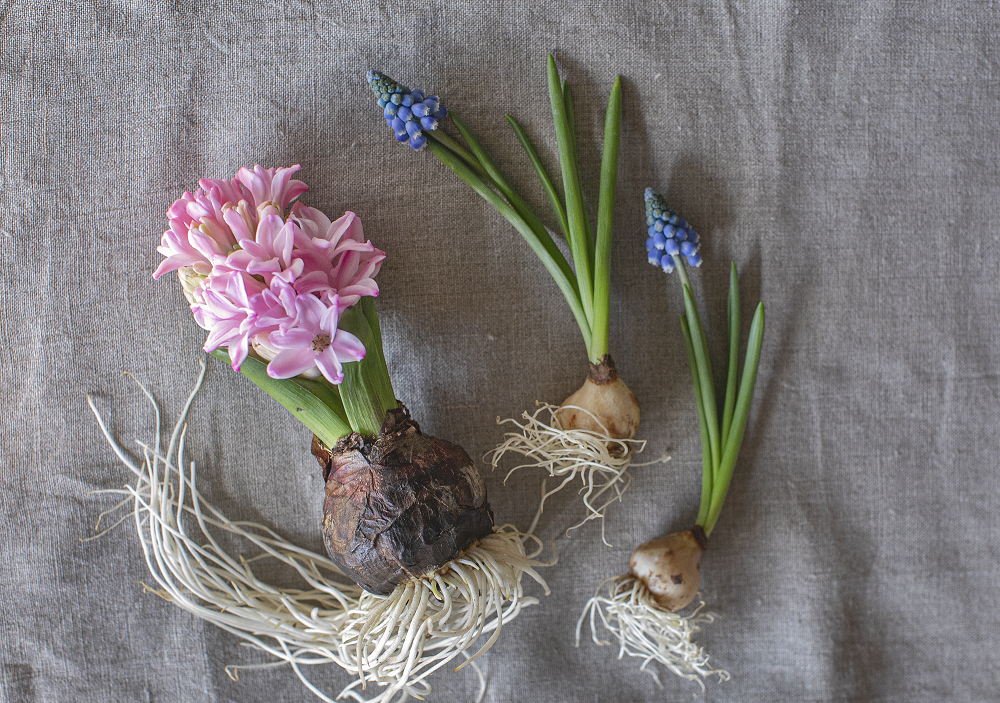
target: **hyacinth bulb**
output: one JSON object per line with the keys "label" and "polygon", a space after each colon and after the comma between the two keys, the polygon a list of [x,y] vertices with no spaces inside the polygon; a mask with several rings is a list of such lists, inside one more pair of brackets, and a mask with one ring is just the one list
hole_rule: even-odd
{"label": "hyacinth bulb", "polygon": [[561,428],[565,430],[574,429],[585,430],[608,436],[613,439],[630,439],[636,435],[640,421],[640,409],[636,397],[620,377],[610,355],[605,355],[597,365],[591,364],[587,378],[582,386],[564,401],[556,415]]}
{"label": "hyacinth bulb", "polygon": [[493,532],[493,516],[482,477],[469,455],[458,445],[423,434],[403,407],[389,411],[378,437],[365,437],[355,432],[341,439],[332,450],[314,438],[313,452],[323,466],[326,483],[322,531],[325,545],[333,561],[362,588],[377,595],[388,595],[398,585],[441,568],[480,539]]}
{"label": "hyacinth bulb", "polygon": [[700,582],[700,558],[707,545],[707,538],[703,529],[698,525],[690,530],[674,533],[651,540],[639,546],[633,553],[630,560],[630,573],[644,584],[658,605],[670,611],[677,611],[688,605],[698,593]]}

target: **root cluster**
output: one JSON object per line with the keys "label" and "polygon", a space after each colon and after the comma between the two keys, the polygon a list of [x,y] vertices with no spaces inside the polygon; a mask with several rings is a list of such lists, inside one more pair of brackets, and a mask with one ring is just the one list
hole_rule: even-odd
{"label": "root cluster", "polygon": [[[516,470],[528,468],[541,468],[549,478],[560,480],[554,489],[546,490],[547,482],[543,480],[540,504],[528,533],[534,532],[547,499],[577,479],[581,484],[580,492],[586,511],[584,519],[569,527],[567,533],[594,519],[602,519],[602,540],[606,543],[603,520],[605,508],[621,498],[633,479],[628,470],[634,454],[642,451],[646,441],[611,438],[605,428],[603,433],[577,429],[564,430],[560,427],[556,413],[560,407],[542,403],[532,415],[525,411],[522,415],[523,423],[513,419],[497,420],[498,424],[512,424],[518,429],[504,434],[505,441],[493,451],[489,457],[495,471],[505,455],[514,453],[528,460],[510,469],[505,478],[505,483]],[[587,409],[574,406],[567,406],[594,416]]]}
{"label": "root cluster", "polygon": [[649,664],[656,661],[680,677],[698,682],[704,688],[702,678],[717,675],[720,681],[730,679],[730,673],[710,667],[708,654],[692,641],[693,635],[700,631],[700,624],[714,622],[714,614],[702,612],[703,602],[689,615],[683,615],[658,607],[646,587],[630,574],[606,580],[586,605],[577,624],[575,643],[579,646],[583,624],[589,618],[592,640],[599,645],[612,645],[611,641],[601,637],[598,632],[602,628],[612,635],[619,645],[618,659],[626,655],[643,659],[640,670],[650,674],[660,684],[658,672]]}
{"label": "root cluster", "polygon": [[[548,590],[537,570],[541,543],[529,555],[524,546],[530,538],[506,526],[476,542],[452,562],[383,596],[367,593],[351,582],[328,557],[291,544],[265,525],[232,521],[204,500],[197,487],[196,464],[183,462],[186,416],[204,377],[204,367],[165,448],[161,444],[159,408],[149,391],[139,385],[155,410],[157,430],[152,445],[138,442],[142,460],[132,459],[113,438],[91,399],[87,398],[108,443],[136,480],[122,489],[102,492],[124,494],[123,500],[101,516],[132,506],[112,527],[132,518],[155,586],[148,588],[167,600],[233,634],[275,659],[271,664],[226,667],[234,680],[239,670],[289,665],[312,692],[328,703],[334,702],[305,676],[302,667],[333,662],[359,677],[337,696],[382,703],[428,694],[427,676],[462,654],[468,664],[494,644],[502,625],[516,617],[522,608],[538,601],[524,596],[520,578],[526,573]],[[254,575],[254,561],[272,558],[298,574],[306,586],[299,589],[277,588]],[[215,535],[227,534],[248,545],[248,556],[230,554]],[[467,653],[482,634],[492,634],[474,655]],[[369,699],[360,694],[371,683],[379,690]]]}

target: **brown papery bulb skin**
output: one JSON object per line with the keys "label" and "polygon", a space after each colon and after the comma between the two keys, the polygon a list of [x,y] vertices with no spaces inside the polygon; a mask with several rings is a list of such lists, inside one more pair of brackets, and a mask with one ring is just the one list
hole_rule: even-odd
{"label": "brown papery bulb skin", "polygon": [[677,611],[688,605],[698,593],[700,582],[700,558],[707,545],[707,538],[703,529],[699,525],[689,530],[675,533],[651,540],[639,546],[633,553],[630,560],[630,573],[647,587],[657,604],[670,611]]}
{"label": "brown papery bulb skin", "polygon": [[482,537],[492,533],[494,522],[482,477],[469,455],[458,445],[423,434],[403,407],[389,411],[378,437],[365,437],[355,432],[339,441],[331,450],[314,437],[313,452],[324,467],[326,486],[322,530],[325,546],[333,561],[364,590],[386,596],[398,585],[438,569]]}
{"label": "brown papery bulb skin", "polygon": [[610,355],[605,355],[597,365],[590,364],[588,377],[580,388],[566,399],[556,414],[560,426],[563,430],[576,429],[586,430],[601,434],[605,432],[590,414],[569,406],[584,408],[594,415],[606,429],[609,437],[616,439],[632,439],[638,430],[640,419],[640,409],[636,397],[620,377]]}

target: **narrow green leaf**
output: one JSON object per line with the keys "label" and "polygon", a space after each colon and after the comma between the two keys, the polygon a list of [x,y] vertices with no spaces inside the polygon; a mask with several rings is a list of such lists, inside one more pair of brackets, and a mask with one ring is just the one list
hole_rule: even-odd
{"label": "narrow green leaf", "polygon": [[617,183],[622,105],[620,78],[616,77],[610,95],[606,115],[600,185],[594,272],[594,312],[592,325],[594,337],[591,349],[596,356],[601,357],[609,352],[610,316],[610,278],[612,231]]}
{"label": "narrow green leaf", "polygon": [[728,321],[729,351],[727,385],[722,418],[721,435],[721,446],[725,446],[728,440],[736,397],[736,392],[738,381],[738,364],[740,325],[740,300],[738,278],[735,262],[731,262],[730,283],[728,301]]}
{"label": "narrow green leaf", "polygon": [[701,389],[700,378],[690,329],[686,319],[683,314],[680,319],[691,374],[699,421],[699,425],[703,458],[703,471],[701,499],[696,525],[704,526],[709,514],[713,489],[714,471],[710,449],[708,427]]}
{"label": "narrow green leaf", "polygon": [[[591,278],[591,260],[589,238],[589,229],[577,167],[575,141],[571,117],[567,113],[567,104],[572,111],[572,99],[566,100],[564,85],[560,81],[554,59],[550,54],[548,61],[548,79],[553,119],[557,138],[567,214],[569,234],[568,241],[576,273],[578,290],[589,327],[593,327],[593,294]],[[588,354],[592,344],[588,338]]]}
{"label": "narrow green leaf", "polygon": [[376,307],[375,298],[365,295],[358,303],[373,335],[374,340],[372,346],[367,348],[366,361],[370,361],[373,366],[373,370],[378,379],[374,389],[378,396],[379,401],[386,410],[396,408],[398,404],[387,368],[384,354],[383,341]]}
{"label": "narrow green leaf", "polygon": [[746,427],[760,359],[765,321],[763,303],[757,305],[750,329],[746,357],[734,412],[732,428],[725,447],[713,488],[712,502],[705,528],[706,534],[710,534],[718,519],[729,488],[736,461]]}
{"label": "narrow green leaf", "polygon": [[381,428],[387,411],[396,406],[396,402],[377,338],[360,304],[343,312],[339,318],[338,327],[358,337],[367,350],[363,361],[343,363],[344,379],[340,386],[340,394],[352,429],[363,435],[377,435]]}
{"label": "narrow green leaf", "polygon": [[527,135],[522,128],[511,115],[505,115],[511,125],[519,141],[529,158],[542,184],[564,238],[569,240],[567,219],[563,205],[552,182],[539,157],[528,139]]}
{"label": "narrow green leaf", "polygon": [[[692,332],[693,351],[697,362],[701,393],[708,425],[709,442],[711,450],[712,462],[717,474],[721,454],[719,439],[718,420],[718,414],[715,396],[713,376],[704,332],[690,286],[685,284],[684,291],[685,313]],[[717,485],[718,479],[717,475],[712,484]]]}
{"label": "narrow green leaf", "polygon": [[[240,373],[249,379],[284,407],[329,447],[334,446],[339,439],[351,433],[344,406],[335,388],[322,379],[314,380],[301,378],[273,379],[266,373],[267,362],[251,355],[241,365]],[[228,352],[217,349],[212,355],[229,364]]]}
{"label": "narrow green leaf", "polygon": [[532,249],[552,276],[569,304],[587,345],[588,358],[590,354],[591,327],[583,308],[577,287],[577,279],[563,257],[555,258],[548,249],[546,242],[553,242],[546,232],[547,241],[543,240],[500,195],[492,190],[455,155],[430,137],[427,143],[430,150],[451,170],[490,204],[515,227]]}
{"label": "narrow green leaf", "polygon": [[[566,111],[566,118],[570,143],[570,153],[572,160],[572,166],[577,178],[578,183],[581,183],[579,173],[578,145],[575,129],[575,114],[573,94],[567,79],[561,83]],[[582,220],[584,231],[583,239],[587,249],[587,262],[592,272],[594,267],[594,243],[589,216],[586,211],[586,204],[583,194],[582,185],[579,185],[579,199],[582,209]]]}

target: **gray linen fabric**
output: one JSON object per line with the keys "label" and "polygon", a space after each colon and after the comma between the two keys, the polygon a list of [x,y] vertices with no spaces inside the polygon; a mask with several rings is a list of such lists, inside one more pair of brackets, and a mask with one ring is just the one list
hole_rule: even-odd
{"label": "gray linen fabric", "polygon": [[[394,143],[362,78],[370,67],[439,94],[464,117],[539,211],[546,202],[502,114],[513,113],[554,163],[543,59],[551,50],[575,90],[586,191],[594,211],[603,108],[613,75],[623,75],[625,109],[612,285],[612,348],[622,374],[640,399],[650,459],[669,449],[670,463],[638,469],[625,501],[609,510],[606,548],[593,522],[561,542],[558,565],[544,572],[555,592],[507,626],[487,657],[490,701],[987,701],[1000,691],[997,504],[1000,217],[1000,58],[997,8],[987,2],[408,2],[13,2],[0,6],[0,80],[2,128],[0,423],[0,701],[313,701],[289,668],[246,670],[233,682],[225,666],[266,663],[269,658],[142,589],[149,578],[132,524],[82,543],[114,497],[92,493],[127,481],[85,405],[91,393],[121,439],[149,439],[154,419],[127,371],[150,387],[172,420],[196,377],[204,333],[193,323],[175,279],[152,280],[166,207],[202,176],[227,177],[244,165],[302,164],[308,203],[332,214],[354,210],[374,244],[387,251],[379,302],[395,389],[427,431],[460,443],[480,458],[503,437],[495,420],[568,395],[585,377],[584,347],[558,290],[514,230],[428,153],[416,154]],[[691,276],[708,312],[710,348],[722,355],[727,263],[737,261],[747,302],[765,301],[768,325],[752,419],[730,497],[703,563],[703,597],[721,617],[697,637],[734,679],[699,689],[664,672],[662,690],[614,647],[572,646],[576,617],[602,579],[623,572],[634,545],[694,520],[701,474],[697,425],[679,324],[678,283],[644,263],[642,189],[660,188],[702,234],[705,265]],[[260,521],[317,550],[322,480],[308,451],[309,433],[243,378],[211,359],[207,383],[192,412],[188,443],[206,494],[232,518]],[[486,476],[498,519],[527,525],[538,493],[539,476]],[[473,700],[478,684],[471,671],[435,674],[433,701]],[[565,494],[545,512],[540,533],[552,539],[579,507]],[[331,695],[351,680],[334,666],[308,672]]]}

